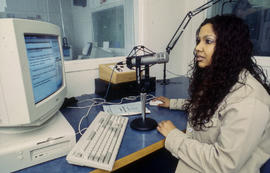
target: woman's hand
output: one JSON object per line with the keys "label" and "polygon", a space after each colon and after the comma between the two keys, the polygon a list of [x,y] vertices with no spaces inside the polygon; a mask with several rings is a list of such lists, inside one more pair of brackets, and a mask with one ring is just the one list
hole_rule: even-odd
{"label": "woman's hand", "polygon": [[163,136],[167,137],[167,136],[171,130],[175,129],[176,127],[174,125],[170,120],[165,120],[167,121],[163,121],[158,124],[157,129]]}
{"label": "woman's hand", "polygon": [[166,108],[169,108],[170,104],[170,99],[169,99],[165,97],[161,96],[156,98],[153,100],[158,100],[164,102],[160,104],[158,106]]}

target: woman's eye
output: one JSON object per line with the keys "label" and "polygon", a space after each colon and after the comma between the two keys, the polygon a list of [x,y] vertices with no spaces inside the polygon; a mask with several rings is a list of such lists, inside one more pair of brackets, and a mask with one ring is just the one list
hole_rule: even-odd
{"label": "woman's eye", "polygon": [[198,39],[196,39],[196,44],[197,46],[200,42],[200,40]]}
{"label": "woman's eye", "polygon": [[215,41],[210,39],[206,39],[205,43],[206,41],[206,44],[211,44],[215,42]]}

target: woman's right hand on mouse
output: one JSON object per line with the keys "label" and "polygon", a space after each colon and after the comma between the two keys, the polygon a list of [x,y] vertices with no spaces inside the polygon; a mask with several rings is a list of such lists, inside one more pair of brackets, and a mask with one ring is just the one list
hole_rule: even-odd
{"label": "woman's right hand on mouse", "polygon": [[163,103],[158,105],[158,106],[166,108],[169,108],[170,104],[170,99],[166,97],[160,96],[156,98],[153,100],[158,100],[163,102]]}

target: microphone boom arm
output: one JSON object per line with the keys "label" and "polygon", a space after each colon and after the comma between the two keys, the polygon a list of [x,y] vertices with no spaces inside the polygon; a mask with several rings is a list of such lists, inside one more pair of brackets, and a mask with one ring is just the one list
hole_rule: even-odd
{"label": "microphone boom arm", "polygon": [[166,51],[169,55],[171,51],[172,50],[179,39],[189,23],[192,18],[193,17],[198,14],[207,9],[211,7],[215,4],[222,0],[211,0],[206,3],[192,11],[189,11],[184,18],[178,27],[176,31],[171,39],[168,44],[166,48]]}

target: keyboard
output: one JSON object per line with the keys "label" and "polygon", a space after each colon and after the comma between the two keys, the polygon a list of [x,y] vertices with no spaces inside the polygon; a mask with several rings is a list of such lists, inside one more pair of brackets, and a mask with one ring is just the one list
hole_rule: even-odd
{"label": "keyboard", "polygon": [[111,115],[102,111],[98,113],[98,114],[82,136],[67,156],[66,159],[68,163],[83,166],[98,168],[106,170],[111,171],[113,167],[126,127],[129,118],[116,115]]}

